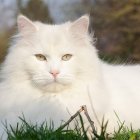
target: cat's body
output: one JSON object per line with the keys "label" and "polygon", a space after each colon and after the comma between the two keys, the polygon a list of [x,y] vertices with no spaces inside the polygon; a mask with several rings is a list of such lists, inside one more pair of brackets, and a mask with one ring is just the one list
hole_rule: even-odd
{"label": "cat's body", "polygon": [[112,128],[111,124],[114,120],[115,116],[113,112],[115,110],[123,121],[124,120],[129,123],[133,122],[135,127],[139,127],[140,113],[134,110],[135,108],[139,106],[140,96],[139,97],[140,87],[139,85],[140,81],[140,66],[112,66],[105,64],[99,60],[95,49],[92,45],[90,37],[87,32],[88,28],[89,20],[87,16],[85,16],[72,23],[67,23],[60,25],[45,25],[39,22],[33,23],[21,15],[18,20],[18,25],[20,33],[16,41],[12,46],[2,67],[1,76],[2,81],[0,85],[0,117],[1,121],[7,120],[10,123],[14,123],[18,120],[18,116],[21,116],[24,112],[25,117],[33,122],[40,122],[52,119],[57,127],[59,126],[62,120],[66,121],[74,113],[79,109],[81,105],[87,105],[88,110],[96,125],[98,124],[92,109],[92,104],[100,121],[104,114],[106,118],[111,120],[109,127]]}
{"label": "cat's body", "polygon": [[138,65],[132,66],[128,66],[122,65],[118,66],[104,65],[102,70],[103,70],[105,82],[107,86],[110,95],[111,107],[108,116],[112,122],[110,122],[112,126],[114,124],[115,127],[118,126],[117,123],[117,116],[111,111],[115,111],[119,117],[122,122],[124,121],[127,126],[130,127],[132,123],[132,126],[135,128],[133,129],[138,129],[140,126],[139,117],[140,119],[140,112],[136,110],[139,108],[140,102],[140,94],[139,96],[140,91],[140,87],[139,85],[140,81],[138,77],[140,77],[140,66]]}

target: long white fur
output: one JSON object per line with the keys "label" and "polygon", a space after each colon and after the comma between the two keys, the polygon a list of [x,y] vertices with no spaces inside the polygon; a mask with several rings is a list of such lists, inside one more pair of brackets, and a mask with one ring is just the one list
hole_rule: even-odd
{"label": "long white fur", "polygon": [[[23,16],[18,16],[18,26],[19,32],[10,48],[7,56],[2,66],[1,75],[2,82],[0,84],[0,120],[3,121],[7,120],[8,123],[15,124],[18,120],[18,116],[24,114],[27,120],[40,123],[45,120],[49,121],[50,119],[54,121],[56,128],[60,125],[62,120],[66,120],[74,113],[78,110],[81,105],[86,105],[90,114],[95,122],[96,126],[99,126],[92,109],[92,104],[94,107],[97,115],[100,121],[105,114],[105,119],[109,119],[109,129],[111,130],[114,126],[117,127],[117,118],[114,113],[114,109],[122,121],[125,120],[128,125],[132,122],[134,128],[140,127],[140,112],[137,110],[140,104],[140,65],[132,66],[115,66],[106,64],[99,60],[96,50],[89,34],[88,35],[89,17],[86,15],[73,22],[69,22],[59,25],[48,25],[38,22],[33,22]],[[56,69],[60,71],[60,73],[57,78],[57,82],[54,82],[53,76],[49,73],[51,69]],[[34,54],[44,54],[47,58],[47,62],[37,60]],[[61,58],[64,54],[73,54],[72,58],[68,61],[62,61]],[[2,124],[0,126],[1,135],[3,133]],[[89,101],[92,100],[92,103]]]}

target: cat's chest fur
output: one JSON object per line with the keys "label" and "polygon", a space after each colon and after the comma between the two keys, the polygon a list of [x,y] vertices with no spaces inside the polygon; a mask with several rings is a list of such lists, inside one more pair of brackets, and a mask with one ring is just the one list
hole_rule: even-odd
{"label": "cat's chest fur", "polygon": [[[86,105],[88,109],[89,113],[94,120],[95,118],[92,108],[92,104],[96,109],[97,113],[100,117],[99,116],[100,120],[103,116],[108,110],[109,98],[105,100],[105,95],[107,98],[107,94],[101,94],[104,92],[103,87],[97,90],[97,86],[96,88],[91,82],[90,84],[91,80],[89,83],[83,82],[83,84],[77,84],[76,87],[66,90],[62,92],[53,94],[54,93],[44,93],[39,90],[38,90],[30,85],[26,86],[26,90],[24,90],[24,86],[22,84],[22,88],[16,89],[18,88],[11,88],[9,92],[7,92],[4,96],[2,100],[7,100],[5,99],[10,98],[9,102],[5,104],[5,102],[0,108],[2,111],[3,109],[3,113],[1,113],[1,120],[6,120],[4,119],[10,120],[7,122],[14,124],[18,121],[18,116],[22,116],[22,112],[28,120],[30,120],[35,123],[36,122],[40,123],[44,121],[45,120],[50,121],[48,120],[53,120],[55,124],[55,127],[57,127],[61,124],[62,120],[67,121],[71,116],[72,115],[77,112],[82,105]],[[97,125],[97,120],[95,120],[95,121]]]}

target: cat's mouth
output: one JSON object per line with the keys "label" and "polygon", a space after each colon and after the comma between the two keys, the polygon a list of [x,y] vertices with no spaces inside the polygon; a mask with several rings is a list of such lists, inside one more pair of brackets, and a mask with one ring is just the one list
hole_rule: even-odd
{"label": "cat's mouth", "polygon": [[74,76],[71,74],[62,74],[55,77],[45,74],[33,74],[35,75],[31,75],[31,80],[34,87],[38,88],[38,89],[43,91],[44,93],[51,92],[62,92],[67,89],[72,87],[73,84],[75,80]]}
{"label": "cat's mouth", "polygon": [[59,78],[52,78],[54,79],[44,80],[33,80],[34,85],[40,89],[45,93],[46,92],[54,92],[52,93],[56,92],[60,92],[61,90],[61,92],[66,89],[70,86],[70,82],[69,84],[68,80]]}
{"label": "cat's mouth", "polygon": [[67,80],[62,80],[58,78],[54,78],[52,81],[52,83],[51,81],[48,85],[52,84],[53,85],[60,85],[65,86],[69,84],[69,83],[65,81]]}

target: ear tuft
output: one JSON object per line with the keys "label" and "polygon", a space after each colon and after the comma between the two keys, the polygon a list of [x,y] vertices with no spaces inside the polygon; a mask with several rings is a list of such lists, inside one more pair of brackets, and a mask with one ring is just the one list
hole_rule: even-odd
{"label": "ear tuft", "polygon": [[37,29],[35,25],[31,20],[26,17],[22,15],[19,15],[17,19],[17,23],[19,32],[35,32]]}
{"label": "ear tuft", "polygon": [[78,34],[83,35],[88,33],[89,21],[89,16],[87,15],[85,15],[81,17],[80,18],[73,22],[70,28],[70,30],[74,33]]}

